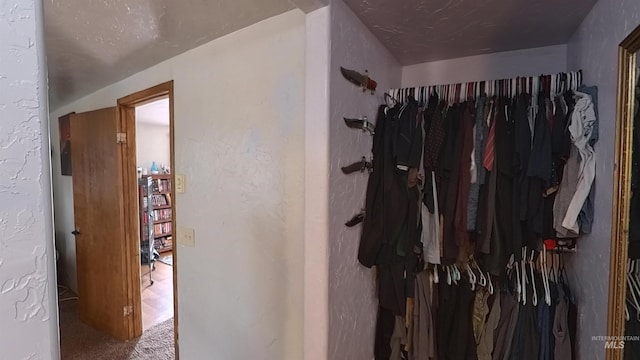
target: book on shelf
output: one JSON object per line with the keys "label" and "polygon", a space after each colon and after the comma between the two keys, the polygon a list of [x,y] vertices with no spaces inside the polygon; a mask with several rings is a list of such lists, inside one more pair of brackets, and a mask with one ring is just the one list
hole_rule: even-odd
{"label": "book on shelf", "polygon": [[168,223],[160,223],[154,224],[154,235],[157,236],[161,236],[164,234],[171,234],[172,230],[172,226],[171,222],[166,222]]}
{"label": "book on shelf", "polygon": [[172,248],[172,236],[165,236],[167,237],[162,237],[158,239],[154,242],[154,246],[157,251],[161,252],[166,251]]}
{"label": "book on shelf", "polygon": [[154,179],[152,182],[152,191],[155,192],[163,193],[170,192],[171,190],[170,181],[167,179]]}
{"label": "book on shelf", "polygon": [[153,216],[154,221],[167,220],[173,219],[172,218],[172,210],[170,209],[155,209],[157,210],[153,210],[152,216]]}
{"label": "book on shelf", "polygon": [[155,194],[151,196],[153,206],[163,206],[170,205],[168,201],[167,196],[162,194]]}

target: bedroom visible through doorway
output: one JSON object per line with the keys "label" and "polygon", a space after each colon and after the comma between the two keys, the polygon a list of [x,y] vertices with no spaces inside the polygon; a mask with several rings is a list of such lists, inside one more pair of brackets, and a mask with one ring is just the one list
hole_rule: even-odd
{"label": "bedroom visible through doorway", "polygon": [[172,207],[173,195],[170,164],[171,159],[169,97],[165,96],[135,107],[136,170],[138,182],[138,202],[141,266],[141,287],[143,331],[173,317],[173,293],[172,252],[174,235]]}

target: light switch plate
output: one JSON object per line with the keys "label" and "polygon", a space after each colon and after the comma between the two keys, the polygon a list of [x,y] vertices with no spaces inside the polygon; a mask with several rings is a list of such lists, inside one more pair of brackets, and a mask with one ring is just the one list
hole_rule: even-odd
{"label": "light switch plate", "polygon": [[185,179],[184,175],[176,174],[175,179],[176,185],[175,183],[175,188],[177,193],[184,193],[185,191]]}
{"label": "light switch plate", "polygon": [[195,233],[194,229],[186,228],[179,228],[178,233],[179,243],[182,245],[189,247],[195,247]]}

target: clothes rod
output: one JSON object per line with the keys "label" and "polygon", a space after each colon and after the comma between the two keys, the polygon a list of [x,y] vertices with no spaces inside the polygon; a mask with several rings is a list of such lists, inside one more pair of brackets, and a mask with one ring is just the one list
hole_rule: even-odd
{"label": "clothes rod", "polygon": [[435,93],[442,99],[450,103],[471,98],[476,98],[483,95],[490,96],[506,96],[513,97],[521,93],[530,93],[535,99],[541,90],[546,90],[552,98],[569,90],[576,91],[582,84],[582,70],[570,72],[564,72],[556,74],[524,77],[519,77],[508,79],[477,81],[454,84],[436,85],[390,89],[385,95],[390,97],[394,100],[404,102],[410,96],[422,103],[426,103],[430,95]]}

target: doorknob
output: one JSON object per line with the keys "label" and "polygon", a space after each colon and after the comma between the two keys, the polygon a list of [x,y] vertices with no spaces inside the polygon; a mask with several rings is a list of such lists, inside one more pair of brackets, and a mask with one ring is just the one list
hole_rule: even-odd
{"label": "doorknob", "polygon": [[79,229],[75,229],[75,230],[71,232],[74,236],[76,236],[80,234],[80,233]]}

